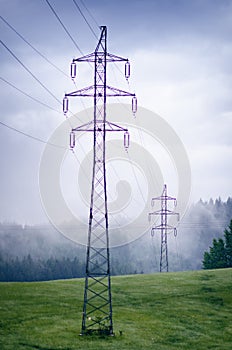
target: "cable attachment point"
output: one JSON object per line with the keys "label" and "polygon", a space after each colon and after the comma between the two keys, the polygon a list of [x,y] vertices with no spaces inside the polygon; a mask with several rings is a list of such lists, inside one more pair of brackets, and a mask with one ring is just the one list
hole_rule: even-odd
{"label": "cable attachment point", "polygon": [[63,112],[65,116],[66,116],[66,115],[68,111],[68,102],[69,102],[67,97],[65,94],[65,97],[63,99]]}
{"label": "cable attachment point", "polygon": [[174,237],[177,237],[177,230],[178,229],[174,228]]}
{"label": "cable attachment point", "polygon": [[128,81],[128,80],[130,76],[130,64],[128,60],[125,64],[125,77],[127,81]]}
{"label": "cable attachment point", "polygon": [[132,112],[134,117],[135,117],[137,110],[137,97],[135,96],[133,96],[132,101]]}
{"label": "cable attachment point", "polygon": [[124,134],[124,147],[126,151],[127,153],[128,151],[130,139],[130,136],[128,131],[127,130]]}
{"label": "cable attachment point", "polygon": [[70,74],[73,81],[76,77],[76,73],[77,69],[75,61],[73,60],[71,64],[71,67]]}
{"label": "cable attachment point", "polygon": [[73,152],[73,150],[75,146],[75,135],[74,131],[71,131],[70,136],[70,148]]}

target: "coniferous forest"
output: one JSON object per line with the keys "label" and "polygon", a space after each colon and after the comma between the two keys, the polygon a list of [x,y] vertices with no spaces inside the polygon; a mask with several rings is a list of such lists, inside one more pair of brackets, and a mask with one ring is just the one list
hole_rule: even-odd
{"label": "coniferous forest", "polygon": [[[1,223],[0,228],[0,281],[35,281],[84,277],[85,271],[86,247],[74,243],[64,237],[51,226],[47,225],[41,226],[24,226],[13,223]],[[232,216],[232,198],[229,197],[224,203],[220,198],[206,202],[202,200],[191,206],[179,225],[177,238],[172,233],[168,237],[169,271],[195,270],[205,268],[215,268],[226,267],[223,254],[226,250],[226,239],[228,240]],[[112,275],[116,275],[159,272],[160,238],[158,234],[153,237],[147,232],[137,240],[124,246],[111,249],[111,269]],[[214,265],[209,265],[212,257],[215,251],[219,254],[214,260]],[[227,239],[224,233],[227,232]]]}

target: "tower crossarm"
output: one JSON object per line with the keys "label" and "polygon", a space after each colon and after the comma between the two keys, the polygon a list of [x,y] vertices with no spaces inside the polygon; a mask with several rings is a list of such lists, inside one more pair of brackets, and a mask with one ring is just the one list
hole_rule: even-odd
{"label": "tower crossarm", "polygon": [[179,213],[172,211],[168,209],[162,209],[157,211],[151,212],[150,211],[149,215],[162,215],[160,214],[169,215],[179,215]]}
{"label": "tower crossarm", "polygon": [[160,230],[164,229],[171,230],[175,229],[175,227],[170,225],[160,224],[161,225],[154,226],[153,225],[152,230]]}
{"label": "tower crossarm", "polygon": [[166,195],[162,195],[158,197],[153,197],[151,201],[152,201],[152,206],[154,203],[154,202],[158,200],[163,201],[168,201],[172,200],[172,201],[176,202],[176,198],[175,197],[171,197]]}
{"label": "tower crossarm", "polygon": [[[126,58],[121,57],[113,54],[107,53],[106,54],[106,61],[109,62],[128,62],[130,61]],[[84,56],[83,56],[79,58],[73,59],[73,62],[89,62],[94,63],[95,61],[95,52],[92,53]],[[104,53],[105,52],[102,52],[102,56]]]}
{"label": "tower crossarm", "polygon": [[[66,97],[95,97],[95,93],[96,93],[96,97],[102,97],[101,94],[103,92],[96,91],[98,92],[95,92],[95,88],[93,84],[92,86],[86,87],[75,91],[70,93],[66,93],[65,96]],[[131,97],[129,96],[134,97],[137,96],[133,93],[128,92],[114,87],[108,86],[106,86],[106,96],[109,97],[124,97],[122,96]],[[99,89],[103,89],[104,87],[104,85],[98,84],[97,88]]]}
{"label": "tower crossarm", "polygon": [[[118,132],[116,131],[120,132],[121,131],[128,132],[128,129],[126,128],[124,128],[114,123],[113,123],[106,121],[105,124],[105,131],[112,132],[110,131]],[[86,123],[78,127],[72,129],[72,132],[84,131],[87,132],[94,132],[94,121],[90,121],[89,123]],[[96,121],[98,124],[102,122],[101,120],[98,120]]]}
{"label": "tower crossarm", "polygon": [[110,86],[106,86],[106,89],[109,91],[106,91],[108,97],[115,97],[113,96],[117,97],[128,96],[126,97],[132,96],[130,97],[135,97],[135,94],[133,93],[129,93],[131,92],[124,91],[120,89],[115,88]]}

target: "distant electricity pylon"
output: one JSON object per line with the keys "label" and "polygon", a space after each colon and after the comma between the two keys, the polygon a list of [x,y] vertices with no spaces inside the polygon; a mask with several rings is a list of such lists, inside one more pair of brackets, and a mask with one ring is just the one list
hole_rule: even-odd
{"label": "distant electricity pylon", "polygon": [[106,182],[106,166],[105,162],[106,158],[106,133],[114,131],[124,131],[124,145],[126,150],[129,146],[129,134],[127,129],[110,122],[106,118],[106,97],[113,97],[132,96],[132,110],[135,115],[137,108],[137,100],[134,94],[106,85],[107,62],[125,62],[125,76],[127,80],[130,75],[130,65],[128,59],[107,53],[107,30],[106,26],[102,26],[99,41],[94,52],[77,59],[73,59],[71,66],[71,76],[73,80],[76,76],[76,62],[89,62],[94,64],[94,85],[66,94],[63,100],[63,108],[65,115],[68,111],[68,97],[94,97],[94,115],[93,120],[81,126],[72,129],[70,135],[70,146],[72,150],[75,146],[75,132],[82,131],[93,132],[93,167],[88,232],[86,263],[86,271],[84,297],[82,323],[81,335],[92,334],[97,333],[102,334],[113,335],[112,303],[111,292],[111,280],[108,223],[107,195]]}
{"label": "distant electricity pylon", "polygon": [[159,215],[161,220],[160,225],[154,226],[152,227],[151,234],[153,237],[156,230],[161,231],[161,239],[160,262],[160,272],[168,272],[169,267],[168,260],[168,249],[167,234],[173,231],[175,236],[177,235],[177,231],[176,227],[168,225],[168,216],[173,215],[177,215],[179,221],[179,213],[172,211],[168,209],[168,201],[174,201],[174,205],[176,206],[176,198],[168,196],[167,193],[167,186],[165,183],[162,194],[161,196],[152,198],[152,205],[153,207],[155,201],[160,201],[161,203],[161,208],[160,210],[149,213],[149,221],[153,215]]}

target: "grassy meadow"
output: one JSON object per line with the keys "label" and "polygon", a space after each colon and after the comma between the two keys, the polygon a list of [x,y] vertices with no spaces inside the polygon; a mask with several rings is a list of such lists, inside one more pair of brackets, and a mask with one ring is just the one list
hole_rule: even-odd
{"label": "grassy meadow", "polygon": [[155,349],[162,350],[183,349],[200,350],[209,349],[232,350],[232,269],[141,275],[120,276],[112,278],[113,310],[113,316],[115,337],[79,336],[81,325],[81,319],[84,285],[83,279],[52,281],[48,282],[18,283],[0,283],[0,350],[7,350],[35,349],[44,350],[109,349],[125,350]]}

